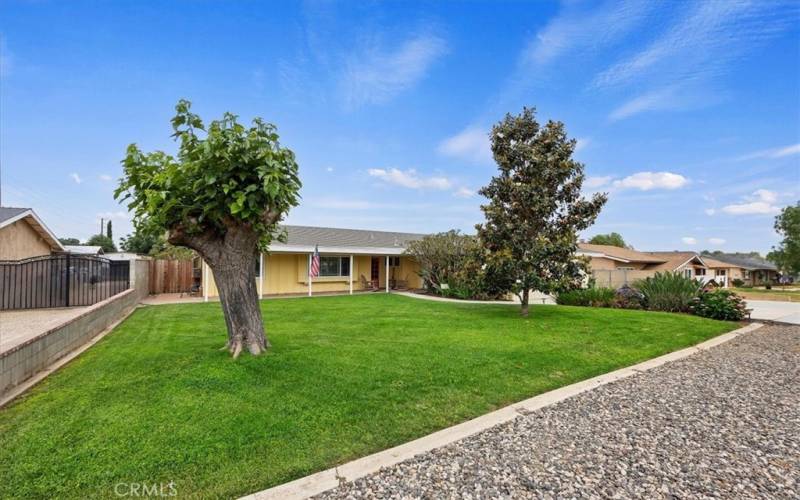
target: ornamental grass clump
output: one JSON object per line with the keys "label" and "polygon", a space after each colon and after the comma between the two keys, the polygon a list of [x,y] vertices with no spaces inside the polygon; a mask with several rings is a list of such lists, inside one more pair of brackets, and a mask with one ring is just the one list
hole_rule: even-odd
{"label": "ornamental grass clump", "polygon": [[634,287],[640,291],[644,297],[644,306],[650,310],[670,312],[689,312],[695,298],[700,292],[702,286],[700,282],[679,273],[665,272],[658,272],[654,276],[635,282]]}
{"label": "ornamental grass clump", "polygon": [[707,292],[703,292],[693,300],[691,311],[698,316],[719,320],[736,321],[742,320],[748,315],[749,311],[743,298],[732,291],[721,289],[716,289]]}

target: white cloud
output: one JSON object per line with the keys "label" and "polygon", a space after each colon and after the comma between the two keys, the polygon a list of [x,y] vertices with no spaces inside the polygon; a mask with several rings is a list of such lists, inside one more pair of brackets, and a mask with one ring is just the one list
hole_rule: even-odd
{"label": "white cloud", "polygon": [[791,1],[756,2],[745,0],[727,0],[716,2],[696,2],[676,12],[677,17],[670,27],[651,43],[627,59],[612,65],[596,77],[595,85],[599,87],[619,86],[641,80],[656,81],[663,85],[719,76],[724,73],[729,65],[794,23],[793,6]]}
{"label": "white cloud", "polygon": [[639,0],[628,0],[626,1],[610,1],[592,10],[583,10],[578,2],[565,3],[565,9],[536,34],[523,52],[522,58],[523,62],[541,65],[548,63],[561,56],[571,53],[585,53],[590,49],[596,49],[617,41],[643,20],[652,6],[651,2]]}
{"label": "white cloud", "polygon": [[698,244],[696,238],[686,236],[688,237],[682,237],[681,240],[685,245],[694,245]]}
{"label": "white cloud", "polygon": [[459,187],[453,194],[454,196],[464,198],[468,198],[473,196],[476,194],[475,191],[469,189],[465,187]]}
{"label": "white cloud", "polygon": [[780,207],[774,205],[778,197],[776,192],[764,189],[758,189],[749,196],[744,197],[746,202],[735,204],[731,204],[722,208],[722,211],[728,214],[735,215],[768,214],[775,214],[780,212]]}
{"label": "white cloud", "polygon": [[371,43],[351,55],[344,64],[344,72],[340,81],[340,87],[346,103],[351,107],[357,107],[364,104],[387,102],[402,92],[410,88],[423,78],[433,63],[447,52],[447,47],[443,38],[430,34],[421,34],[408,39],[400,46],[390,51],[381,50],[376,43]]}
{"label": "white cloud", "polygon": [[578,152],[584,149],[591,143],[591,139],[589,138],[578,138],[576,141],[575,152]]}
{"label": "white cloud", "polygon": [[678,106],[679,99],[676,95],[674,87],[660,89],[654,90],[633,98],[614,109],[609,115],[609,121],[615,121],[630,117],[637,114],[649,111],[672,109]]}
{"label": "white cloud", "polygon": [[597,176],[593,177],[588,177],[584,182],[584,187],[591,189],[602,187],[607,185],[611,182],[612,178],[611,176]]}
{"label": "white cloud", "polygon": [[681,175],[669,172],[639,172],[619,180],[613,182],[613,186],[621,189],[638,189],[643,191],[647,191],[655,189],[661,189],[672,190],[680,188],[689,183],[688,179]]}
{"label": "white cloud", "polygon": [[748,197],[751,201],[762,201],[768,203],[773,203],[777,201],[778,196],[776,192],[764,189],[759,189],[754,192],[752,196]]}
{"label": "white cloud", "polygon": [[713,238],[708,238],[708,243],[715,245],[722,245],[726,243],[726,240],[722,238],[712,237]]}
{"label": "white cloud", "polygon": [[743,161],[755,159],[776,159],[798,154],[800,154],[800,143],[781,147],[758,151],[735,158],[738,161]]}
{"label": "white cloud", "polygon": [[112,176],[106,174],[102,174],[98,176],[99,179],[103,181],[110,181],[113,179]]}
{"label": "white cloud", "polygon": [[712,208],[708,208],[704,210],[704,211],[706,215],[711,216],[715,215],[716,211],[716,209]]}
{"label": "white cloud", "polygon": [[81,184],[82,183],[82,179],[80,177],[77,173],[72,173],[68,176],[77,184]]}
{"label": "white cloud", "polygon": [[451,183],[449,179],[440,176],[422,177],[417,174],[416,170],[410,169],[404,171],[394,168],[389,169],[368,169],[368,175],[378,178],[387,183],[413,189],[428,189],[445,190],[451,188]]}
{"label": "white cloud", "polygon": [[329,167],[326,168],[326,171],[329,172],[333,172],[334,170],[334,168],[329,166]]}
{"label": "white cloud", "polygon": [[468,127],[457,134],[442,141],[438,147],[438,152],[444,155],[472,162],[478,164],[488,164],[493,162],[490,142],[488,133],[477,127]]}

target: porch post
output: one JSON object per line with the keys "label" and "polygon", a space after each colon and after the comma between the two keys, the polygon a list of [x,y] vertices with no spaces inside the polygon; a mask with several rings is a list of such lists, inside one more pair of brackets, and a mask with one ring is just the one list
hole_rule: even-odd
{"label": "porch post", "polygon": [[385,272],[386,276],[385,283],[385,287],[386,293],[389,293],[389,288],[390,290],[389,283],[389,256],[387,255],[385,259]]}
{"label": "porch post", "polygon": [[208,265],[203,260],[203,284],[204,302],[208,302],[208,290],[209,286],[208,273]]}
{"label": "porch post", "polygon": [[354,259],[352,253],[349,257],[349,294],[353,295],[353,261]]}
{"label": "porch post", "polygon": [[311,297],[312,295],[311,269],[312,259],[312,254],[309,254],[308,257],[307,275],[308,283],[308,296]]}
{"label": "porch post", "polygon": [[259,299],[263,298],[263,252],[259,252],[259,285],[258,287]]}

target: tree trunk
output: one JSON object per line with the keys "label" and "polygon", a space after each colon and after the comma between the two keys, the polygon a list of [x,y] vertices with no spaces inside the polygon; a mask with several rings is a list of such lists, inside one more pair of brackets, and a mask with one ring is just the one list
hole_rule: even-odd
{"label": "tree trunk", "polygon": [[244,348],[254,355],[258,355],[270,347],[265,334],[261,311],[259,306],[254,265],[254,256],[249,252],[241,254],[222,252],[216,262],[209,264],[212,269],[226,321],[228,333],[228,339],[227,348],[236,359]]}
{"label": "tree trunk", "polygon": [[521,297],[521,309],[520,313],[522,317],[529,317],[529,291],[527,287],[523,291]]}

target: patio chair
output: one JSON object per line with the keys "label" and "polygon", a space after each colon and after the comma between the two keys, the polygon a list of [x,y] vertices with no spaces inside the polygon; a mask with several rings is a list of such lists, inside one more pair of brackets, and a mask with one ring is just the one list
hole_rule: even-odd
{"label": "patio chair", "polygon": [[360,277],[360,285],[363,290],[370,290],[374,291],[378,290],[378,280],[367,280],[363,273]]}

